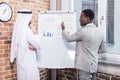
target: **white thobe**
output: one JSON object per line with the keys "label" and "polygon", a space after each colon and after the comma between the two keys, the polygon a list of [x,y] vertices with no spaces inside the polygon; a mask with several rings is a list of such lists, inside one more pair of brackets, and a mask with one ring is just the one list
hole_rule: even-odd
{"label": "white thobe", "polygon": [[33,51],[28,48],[30,43],[31,44],[38,50],[40,49],[40,42],[39,37],[38,35],[34,35],[31,29],[29,28],[28,27],[26,33],[21,33],[25,35],[25,36],[24,40],[25,38],[24,44],[20,44],[18,45],[17,60],[17,80],[40,80],[39,73],[38,65],[37,62],[36,58],[37,56],[35,55],[40,54],[36,52],[38,51]]}

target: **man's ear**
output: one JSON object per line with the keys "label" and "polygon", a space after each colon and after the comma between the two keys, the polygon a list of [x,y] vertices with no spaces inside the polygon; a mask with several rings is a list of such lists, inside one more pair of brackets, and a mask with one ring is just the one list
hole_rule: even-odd
{"label": "man's ear", "polygon": [[88,17],[87,16],[87,21],[88,23],[91,22],[90,18]]}

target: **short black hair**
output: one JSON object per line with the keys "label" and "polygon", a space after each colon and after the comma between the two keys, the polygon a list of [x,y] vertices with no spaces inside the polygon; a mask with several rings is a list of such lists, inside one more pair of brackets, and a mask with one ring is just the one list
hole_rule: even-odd
{"label": "short black hair", "polygon": [[93,20],[94,16],[94,12],[90,9],[86,9],[82,11],[85,15],[85,16],[90,18],[90,20]]}

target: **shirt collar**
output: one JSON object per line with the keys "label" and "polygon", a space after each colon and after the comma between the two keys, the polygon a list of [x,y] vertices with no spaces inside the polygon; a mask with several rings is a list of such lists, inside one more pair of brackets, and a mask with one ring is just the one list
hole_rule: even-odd
{"label": "shirt collar", "polygon": [[95,24],[92,23],[88,23],[85,27],[91,26]]}

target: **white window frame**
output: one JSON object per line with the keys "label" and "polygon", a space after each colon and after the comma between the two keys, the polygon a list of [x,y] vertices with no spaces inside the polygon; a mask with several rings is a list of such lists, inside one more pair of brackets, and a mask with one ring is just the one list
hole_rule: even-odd
{"label": "white window frame", "polygon": [[[116,54],[112,53],[114,54],[107,53],[105,54],[100,54],[99,59],[99,63],[100,63],[98,68],[98,72],[106,73],[116,75],[120,75],[119,69],[120,65],[120,54]],[[105,36],[105,41],[106,39],[106,30],[107,32],[106,28],[107,24],[106,25],[107,21],[107,18],[106,20],[107,16],[107,6],[108,8],[107,4],[107,0],[98,0],[98,26],[103,32]],[[102,3],[102,7],[101,5]]]}

